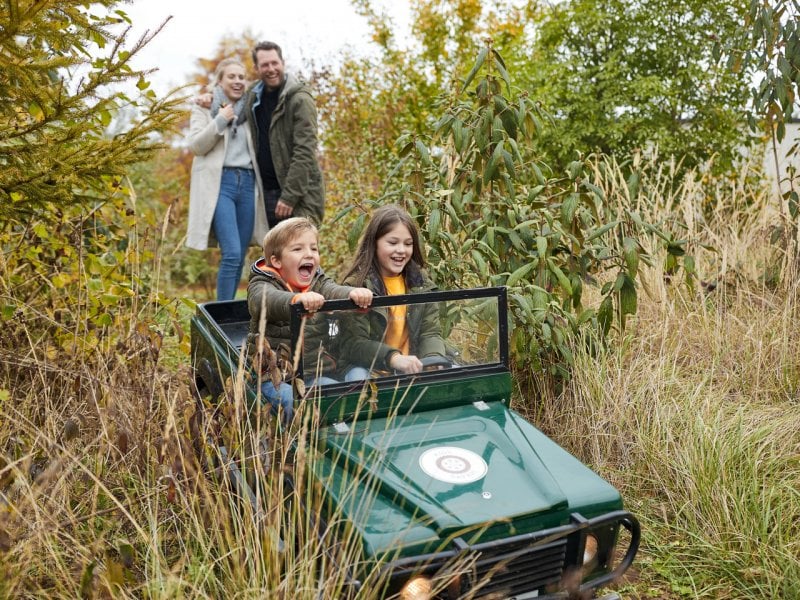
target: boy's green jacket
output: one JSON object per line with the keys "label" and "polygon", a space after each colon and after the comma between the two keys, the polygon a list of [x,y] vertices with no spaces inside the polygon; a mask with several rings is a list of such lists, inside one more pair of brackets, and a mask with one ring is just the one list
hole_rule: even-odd
{"label": "boy's green jacket", "polygon": [[[340,362],[340,372],[345,372],[356,365],[369,369],[390,370],[387,360],[397,349],[383,343],[387,325],[388,308],[373,308],[366,314],[350,314],[341,322]],[[406,317],[409,330],[410,353],[420,358],[432,355],[445,355],[445,346],[442,338],[437,304],[420,304],[409,306]],[[437,288],[424,271],[417,269],[415,273],[406,276],[406,285],[407,293],[416,293],[432,291]],[[382,280],[372,272],[365,280],[364,286],[372,290],[375,295],[385,295]],[[345,280],[345,284],[353,284],[353,278]]]}
{"label": "boy's green jacket", "polygon": [[[268,269],[266,261],[263,257],[252,265],[250,275],[247,294],[248,309],[251,317],[247,342],[248,356],[252,356],[256,348],[255,344],[258,334],[262,304],[265,310],[265,327],[264,331],[271,348],[276,351],[282,344],[289,348],[291,343],[290,321],[292,300],[298,292],[290,290],[289,286],[276,272]],[[308,291],[317,292],[329,300],[347,299],[353,287],[340,285],[325,275],[322,269],[318,267]],[[323,319],[310,319],[305,330],[304,363],[312,356],[316,357],[320,342],[328,338],[328,323]],[[307,363],[306,369],[314,363]]]}

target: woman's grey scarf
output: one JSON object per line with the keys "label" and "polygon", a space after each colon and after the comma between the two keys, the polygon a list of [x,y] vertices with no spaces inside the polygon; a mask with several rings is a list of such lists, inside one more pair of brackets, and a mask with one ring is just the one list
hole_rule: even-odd
{"label": "woman's grey scarf", "polygon": [[[220,86],[218,85],[213,88],[212,103],[210,109],[211,117],[215,118],[222,106],[231,103]],[[236,135],[238,125],[244,122],[246,118],[245,103],[246,92],[233,105],[236,118],[228,124],[233,127],[232,131],[232,135]]]}

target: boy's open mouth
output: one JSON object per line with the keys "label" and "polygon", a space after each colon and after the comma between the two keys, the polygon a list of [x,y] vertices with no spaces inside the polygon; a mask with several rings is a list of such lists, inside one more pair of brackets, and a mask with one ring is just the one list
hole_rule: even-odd
{"label": "boy's open mouth", "polygon": [[310,279],[313,274],[314,270],[314,263],[302,263],[298,269],[300,276],[304,279]]}

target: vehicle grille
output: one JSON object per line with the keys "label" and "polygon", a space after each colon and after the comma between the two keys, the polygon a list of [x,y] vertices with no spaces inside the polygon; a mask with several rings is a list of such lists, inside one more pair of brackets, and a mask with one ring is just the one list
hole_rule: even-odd
{"label": "vehicle grille", "polygon": [[502,546],[485,550],[480,553],[475,564],[473,590],[477,593],[469,595],[474,598],[490,598],[494,599],[507,598],[545,588],[560,581],[565,561],[567,540],[562,539],[540,546],[520,544],[516,547]]}

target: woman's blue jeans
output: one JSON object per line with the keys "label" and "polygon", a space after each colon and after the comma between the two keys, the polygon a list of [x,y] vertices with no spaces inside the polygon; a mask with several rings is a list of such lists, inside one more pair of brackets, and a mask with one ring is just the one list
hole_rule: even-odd
{"label": "woman's blue jeans", "polygon": [[255,176],[253,170],[238,168],[223,168],[220,189],[213,220],[213,228],[221,250],[221,258],[217,281],[217,300],[230,300],[234,298],[240,281],[248,246],[253,233],[255,214]]}

